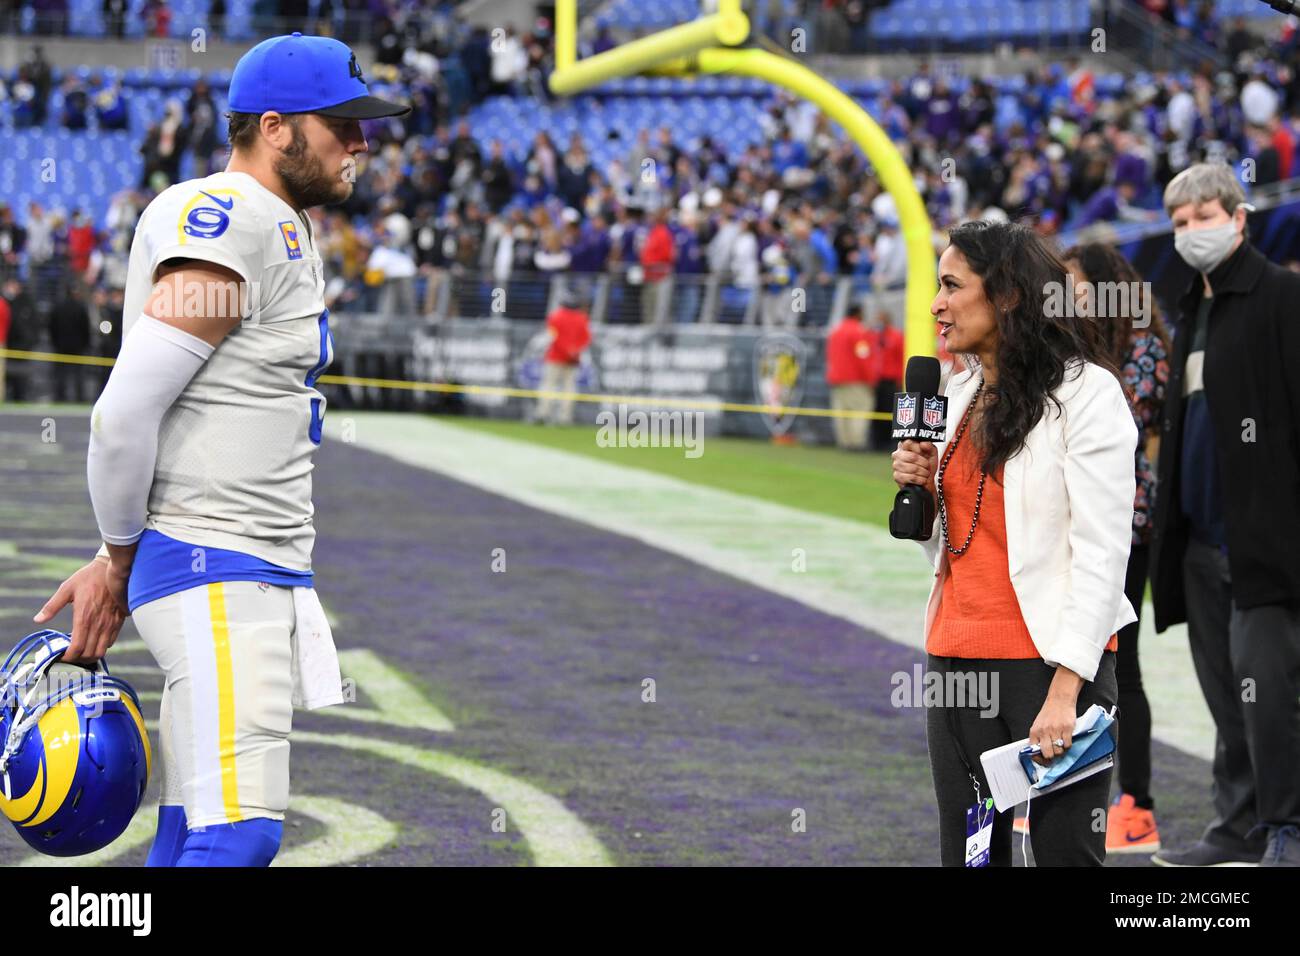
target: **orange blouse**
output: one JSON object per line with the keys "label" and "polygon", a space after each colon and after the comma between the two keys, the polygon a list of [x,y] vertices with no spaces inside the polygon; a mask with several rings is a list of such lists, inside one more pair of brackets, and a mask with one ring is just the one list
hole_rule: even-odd
{"label": "orange blouse", "polygon": [[[1041,657],[1025,624],[1009,573],[1003,488],[991,473],[985,481],[978,524],[966,551],[960,557],[948,553],[949,572],[943,586],[936,615],[926,642],[926,652],[941,657],[1007,659],[1029,659]],[[967,433],[956,449],[943,476],[950,543],[959,548],[970,528],[979,480],[979,461]],[[1116,650],[1118,635],[1112,635],[1106,650]]]}

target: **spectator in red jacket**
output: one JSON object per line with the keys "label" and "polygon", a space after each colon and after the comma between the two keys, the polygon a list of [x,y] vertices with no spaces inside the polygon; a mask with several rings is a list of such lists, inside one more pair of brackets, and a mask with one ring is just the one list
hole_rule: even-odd
{"label": "spectator in red jacket", "polygon": [[902,331],[894,326],[891,314],[881,311],[877,313],[873,337],[875,359],[874,370],[876,411],[890,413],[890,420],[878,419],[873,421],[871,431],[872,447],[878,450],[888,449],[892,443],[892,413],[895,394],[901,388],[904,364],[904,336]]}
{"label": "spectator in red jacket", "polygon": [[[547,329],[551,341],[543,361],[541,391],[573,394],[577,387],[577,374],[582,354],[591,342],[591,336],[588,315],[576,293],[565,291],[561,297],[561,305],[547,317]],[[573,399],[543,396],[538,403],[535,420],[549,424],[572,424]]]}
{"label": "spectator in red jacket", "polygon": [[641,299],[643,324],[657,323],[667,312],[668,299],[672,285],[670,281],[676,256],[676,247],[672,233],[667,224],[667,210],[662,208],[653,213],[653,224],[641,248],[640,261],[643,273],[643,282]]}
{"label": "spectator in red jacket", "polygon": [[1295,143],[1286,125],[1275,115],[1269,124],[1271,144],[1277,152],[1278,158],[1278,179],[1281,180],[1293,177]]}
{"label": "spectator in red jacket", "polygon": [[147,33],[152,37],[165,38],[169,36],[173,13],[169,7],[166,0],[147,0],[144,9]]}
{"label": "spectator in red jacket", "polygon": [[[829,333],[826,350],[827,360],[827,379],[831,394],[831,406],[833,410],[867,412],[873,410],[874,358],[870,332],[862,325],[860,305],[851,304],[842,320]],[[859,450],[866,448],[868,418],[834,417],[833,422],[836,445],[841,448]]]}
{"label": "spectator in red jacket", "polygon": [[89,266],[90,257],[97,243],[94,226],[80,210],[74,210],[68,232],[68,253],[70,265],[79,277],[84,278]]}

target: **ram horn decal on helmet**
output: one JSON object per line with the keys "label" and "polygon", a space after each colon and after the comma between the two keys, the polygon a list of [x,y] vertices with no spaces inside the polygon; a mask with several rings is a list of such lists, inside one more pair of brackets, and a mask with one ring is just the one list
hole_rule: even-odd
{"label": "ram horn decal on helmet", "polygon": [[142,802],[151,769],[151,751],[136,692],[127,682],[110,674],[107,664],[101,660],[87,667],[62,661],[72,639],[59,631],[41,630],[21,639],[0,668],[0,808],[25,842],[38,851],[51,856],[78,856],[103,848],[122,834]]}

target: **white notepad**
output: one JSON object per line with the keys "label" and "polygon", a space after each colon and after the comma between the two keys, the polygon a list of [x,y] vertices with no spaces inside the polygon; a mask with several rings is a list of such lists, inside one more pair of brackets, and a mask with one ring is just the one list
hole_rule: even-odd
{"label": "white notepad", "polygon": [[[997,810],[1002,813],[1034,797],[1053,792],[1113,766],[1114,760],[1113,752],[1082,769],[1043,789],[1033,790],[1019,759],[1019,752],[1030,744],[1026,738],[981,753],[980,758]],[[1105,713],[1105,709],[1095,703],[1076,720],[1074,734],[1078,735],[1093,726],[1099,713]]]}

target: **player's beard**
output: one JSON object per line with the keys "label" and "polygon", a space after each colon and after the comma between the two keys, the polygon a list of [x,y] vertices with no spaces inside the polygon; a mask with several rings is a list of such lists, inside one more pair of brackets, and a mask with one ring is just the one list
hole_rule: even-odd
{"label": "player's beard", "polygon": [[304,209],[343,202],[351,192],[341,175],[330,175],[319,158],[310,152],[305,135],[295,123],[292,127],[292,141],[277,160],[275,168],[296,209]]}

